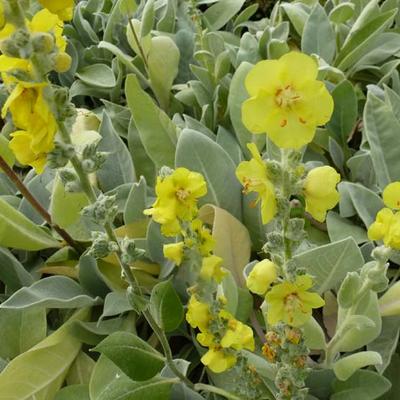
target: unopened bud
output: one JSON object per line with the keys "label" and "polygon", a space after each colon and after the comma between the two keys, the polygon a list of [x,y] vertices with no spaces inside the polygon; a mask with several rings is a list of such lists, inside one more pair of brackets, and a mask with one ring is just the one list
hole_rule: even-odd
{"label": "unopened bud", "polygon": [[67,72],[71,67],[72,59],[66,52],[62,52],[58,53],[53,57],[54,69],[56,72],[61,73]]}
{"label": "unopened bud", "polygon": [[51,34],[44,32],[40,32],[42,33],[37,33],[33,35],[32,41],[32,45],[35,52],[38,52],[49,53],[54,50],[55,42],[53,37]]}
{"label": "unopened bud", "polygon": [[20,54],[19,49],[16,45],[14,41],[10,39],[5,39],[0,42],[0,52],[6,56],[16,58],[20,58]]}

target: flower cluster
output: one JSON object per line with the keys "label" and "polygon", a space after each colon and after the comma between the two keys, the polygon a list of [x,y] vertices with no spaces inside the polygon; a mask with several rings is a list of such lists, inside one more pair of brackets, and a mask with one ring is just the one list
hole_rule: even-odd
{"label": "flower cluster", "polygon": [[301,275],[297,276],[294,282],[285,281],[274,284],[278,277],[277,272],[278,268],[274,263],[269,260],[264,260],[256,264],[248,276],[246,281],[248,289],[256,294],[264,296],[268,306],[267,315],[267,323],[272,326],[276,325],[280,322],[284,322],[289,325],[295,327],[302,326],[311,316],[313,308],[318,308],[324,305],[323,299],[317,294],[308,291],[313,285],[312,278],[308,275]]}
{"label": "flower cluster", "polygon": [[[19,162],[23,165],[31,165],[38,173],[42,173],[46,164],[47,154],[54,149],[54,138],[58,129],[55,117],[49,105],[51,101],[48,97],[48,83],[45,75],[52,70],[59,72],[64,72],[70,68],[71,58],[66,52],[66,41],[63,35],[63,23],[58,14],[62,14],[64,19],[72,15],[72,1],[40,1],[42,5],[46,7],[36,13],[30,20],[24,19],[24,24],[14,25],[5,18],[3,26],[0,32],[0,47],[2,54],[0,58],[0,70],[2,79],[10,94],[2,109],[2,118],[6,117],[7,113],[11,114],[15,130],[11,135],[10,147]],[[0,1],[5,17],[12,16],[20,11],[17,5],[13,7]]]}
{"label": "flower cluster", "polygon": [[[242,184],[244,193],[256,192],[258,195],[256,203],[261,202],[261,210],[262,222],[265,224],[269,223],[276,215],[278,211],[275,184],[281,178],[273,175],[261,157],[254,143],[250,143],[248,147],[252,155],[252,160],[241,162],[237,168],[236,175],[239,180]],[[302,182],[301,190],[299,194],[305,198],[306,210],[317,221],[322,222],[325,220],[327,211],[335,207],[339,200],[339,194],[336,187],[340,180],[340,176],[331,166],[323,166],[312,169],[306,176]],[[300,167],[299,172],[304,171]]]}
{"label": "flower cluster", "polygon": [[156,187],[156,192],[157,198],[152,208],[145,211],[145,215],[151,215],[154,220],[160,224],[162,233],[166,236],[175,236],[181,232],[183,222],[193,220],[198,211],[197,204],[197,199],[203,196],[207,193],[206,183],[201,174],[187,170],[186,168],[177,168],[174,172],[162,177],[158,176]]}
{"label": "flower cluster", "polygon": [[385,187],[383,194],[383,200],[386,207],[382,209],[377,213],[375,222],[371,224],[368,230],[368,236],[370,240],[383,240],[385,246],[392,248],[396,250],[400,250],[400,182],[394,182]]}
{"label": "flower cluster", "polygon": [[197,295],[192,295],[188,304],[188,311],[186,317],[189,324],[194,328],[198,328],[201,332],[197,334],[197,340],[201,345],[210,348],[201,359],[202,363],[216,373],[220,373],[232,367],[237,363],[238,351],[245,349],[253,351],[255,347],[252,329],[236,319],[227,311],[223,307],[224,300],[220,300],[214,310],[211,309],[209,304],[198,300]]}
{"label": "flower cluster", "polygon": [[[260,203],[262,222],[266,224],[275,221],[272,230],[267,236],[267,242],[263,248],[269,258],[255,264],[246,279],[248,290],[266,299],[262,306],[268,331],[263,349],[263,353],[268,361],[275,363],[278,367],[275,383],[279,391],[277,399],[304,398],[306,394],[305,383],[308,348],[304,344],[302,327],[311,318],[313,309],[324,306],[324,301],[319,294],[310,291],[313,285],[312,277],[303,270],[298,270],[291,254],[304,237],[304,219],[294,217],[291,209],[304,200],[306,212],[319,222],[325,222],[327,211],[336,206],[339,200],[337,185],[340,181],[340,175],[330,166],[317,167],[307,171],[306,166],[301,163],[301,154],[298,150],[312,141],[317,127],[329,121],[333,111],[334,102],[323,82],[317,81],[318,67],[313,58],[298,52],[291,52],[276,60],[267,60],[257,63],[246,77],[245,85],[250,97],[242,106],[242,121],[249,131],[255,134],[266,133],[268,137],[281,151],[281,161],[263,159],[254,143],[247,144],[252,158],[239,164],[236,171],[236,176],[243,186],[244,194],[254,192],[258,194],[254,204]],[[292,202],[293,198],[301,201]]]}
{"label": "flower cluster", "polygon": [[197,200],[205,195],[207,190],[206,183],[202,175],[184,168],[178,168],[163,177],[158,178],[156,189],[157,198],[152,208],[145,211],[146,215],[151,215],[155,221],[161,224],[161,231],[166,236],[180,236],[181,240],[174,243],[165,244],[163,250],[165,257],[179,266],[186,260],[195,260],[193,286],[188,290],[191,294],[188,304],[186,319],[191,326],[200,330],[197,336],[198,343],[209,349],[200,360],[215,373],[219,373],[229,369],[237,363],[239,351],[243,349],[254,350],[254,341],[252,329],[236,319],[224,308],[225,304],[224,297],[218,295],[218,287],[227,273],[222,267],[223,259],[213,253],[215,242],[209,230],[198,217]]}

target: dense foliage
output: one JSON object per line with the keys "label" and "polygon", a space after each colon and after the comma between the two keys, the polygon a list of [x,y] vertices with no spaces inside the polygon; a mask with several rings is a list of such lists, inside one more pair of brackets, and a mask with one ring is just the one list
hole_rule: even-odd
{"label": "dense foliage", "polygon": [[195,0],[0,0],[0,56],[2,124],[0,139],[0,400],[88,400],[311,399],[394,400],[399,397],[400,261],[400,0],[299,0],[293,1]]}

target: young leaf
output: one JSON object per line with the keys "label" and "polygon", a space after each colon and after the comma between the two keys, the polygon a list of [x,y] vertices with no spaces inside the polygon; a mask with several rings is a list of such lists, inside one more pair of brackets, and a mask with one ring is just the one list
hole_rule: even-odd
{"label": "young leaf", "polygon": [[378,183],[382,189],[390,183],[394,181],[400,180],[400,164],[398,161],[398,148],[400,144],[400,138],[399,134],[400,128],[400,122],[396,117],[391,107],[381,100],[370,91],[368,95],[364,111],[364,125],[366,137],[370,146],[372,160],[377,177]]}
{"label": "young leaf", "polygon": [[157,107],[151,98],[141,87],[135,75],[130,75],[127,77],[125,90],[128,103],[131,110],[133,119],[138,130],[140,138],[147,153],[155,164],[158,170],[163,166],[174,167],[174,162],[176,135],[176,127],[174,124],[162,110]]}
{"label": "young leaf", "polygon": [[204,16],[206,23],[211,31],[216,31],[220,29],[232,18],[238,13],[245,2],[245,0],[220,0],[210,7],[204,12]]}
{"label": "young leaf", "polygon": [[182,321],[184,316],[184,312],[182,304],[177,294],[170,281],[162,282],[156,285],[152,290],[150,302],[150,311],[158,326],[167,332],[171,332],[178,328]]}
{"label": "young leaf", "polygon": [[103,166],[97,173],[102,189],[105,191],[111,190],[124,183],[133,183],[136,179],[132,158],[125,144],[115,131],[114,127],[108,114],[104,112],[103,115],[103,119],[100,128],[100,132],[102,139],[99,144],[98,149],[99,151],[110,152]]}
{"label": "young leaf", "polygon": [[85,67],[76,73],[76,76],[81,79],[84,83],[89,85],[107,89],[115,87],[116,81],[114,74],[111,68],[104,64],[93,64]]}
{"label": "young leaf", "polygon": [[335,54],[335,33],[323,7],[317,2],[307,20],[303,32],[301,46],[303,51],[308,54],[317,54],[329,64],[331,63]]}
{"label": "young leaf", "polygon": [[378,352],[370,351],[363,351],[347,356],[336,361],[333,367],[334,372],[337,378],[342,381],[345,381],[351,377],[357,370],[365,367],[371,365],[382,364],[382,359]]}

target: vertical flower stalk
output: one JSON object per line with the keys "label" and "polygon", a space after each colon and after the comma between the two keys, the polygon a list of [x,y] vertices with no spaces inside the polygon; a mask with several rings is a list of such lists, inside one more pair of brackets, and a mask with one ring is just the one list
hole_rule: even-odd
{"label": "vertical flower stalk", "polygon": [[[266,134],[269,140],[281,149],[280,161],[263,159],[254,144],[248,144],[252,159],[241,163],[235,172],[243,187],[243,193],[256,192],[258,196],[255,203],[259,202],[263,224],[270,223],[272,228],[267,235],[267,241],[263,248],[268,258],[255,265],[248,275],[247,284],[249,290],[265,298],[262,308],[267,330],[262,351],[267,360],[277,366],[275,383],[278,390],[277,399],[305,399],[307,392],[305,385],[309,350],[305,344],[302,327],[312,316],[312,310],[324,306],[324,301],[318,294],[311,291],[313,284],[313,278],[296,265],[293,254],[305,237],[304,218],[296,217],[301,200],[305,201],[305,210],[317,221],[324,222],[327,211],[338,203],[339,197],[336,187],[341,178],[333,168],[326,166],[306,171],[305,165],[301,163],[301,147],[312,141],[317,126],[327,122],[333,111],[333,100],[322,82],[316,80],[318,70],[315,61],[310,57],[298,52],[290,52],[279,59],[262,61],[255,65],[246,78],[245,84],[250,97],[242,105],[242,119],[245,126],[254,134]],[[305,72],[300,75],[296,72],[300,69]]]}
{"label": "vertical flower stalk", "polygon": [[201,362],[211,371],[218,374],[233,369],[237,370],[238,381],[231,391],[237,395],[247,399],[258,399],[262,393],[261,387],[262,383],[255,369],[250,366],[241,350],[255,351],[255,343],[252,329],[248,326],[235,318],[227,309],[227,301],[223,292],[222,282],[227,273],[222,267],[223,260],[213,253],[215,243],[208,229],[199,218],[199,212],[196,201],[207,193],[206,183],[202,175],[179,167],[175,170],[163,169],[157,182],[156,189],[157,198],[152,208],[146,210],[145,214],[152,216],[154,221],[161,225],[161,231],[165,236],[175,237],[177,242],[164,245],[164,256],[177,266],[176,274],[181,276],[187,285],[189,297],[187,309],[186,320],[196,333],[196,339],[201,346],[207,349],[202,352]]}

